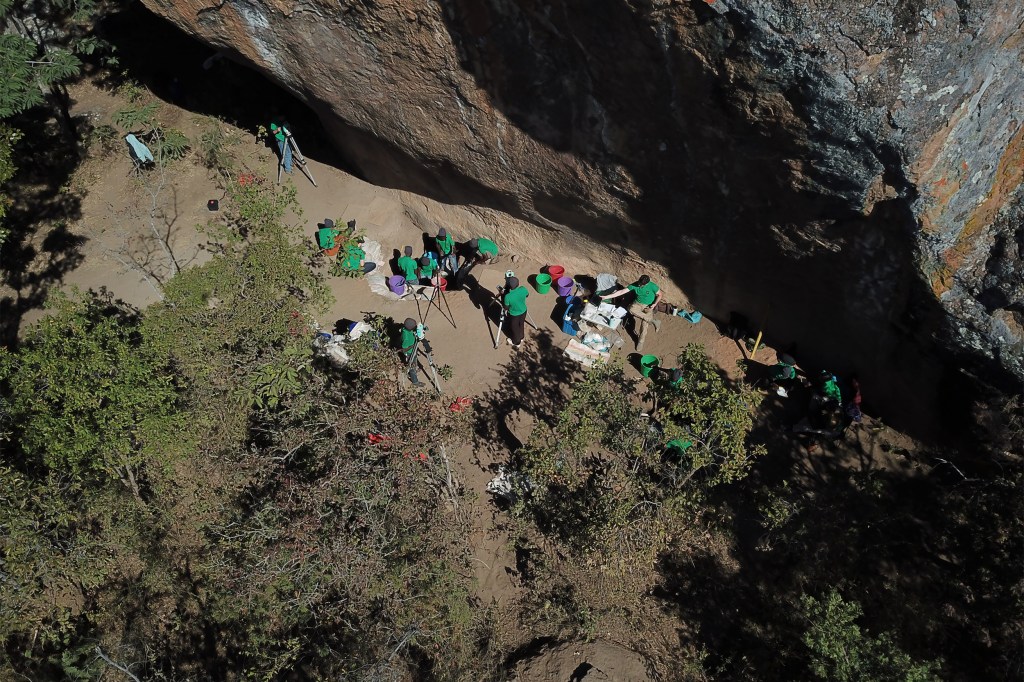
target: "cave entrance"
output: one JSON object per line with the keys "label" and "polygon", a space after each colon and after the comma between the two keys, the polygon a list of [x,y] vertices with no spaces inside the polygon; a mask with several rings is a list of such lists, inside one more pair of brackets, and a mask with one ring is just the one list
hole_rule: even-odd
{"label": "cave entrance", "polygon": [[104,16],[97,26],[97,33],[114,46],[121,71],[120,75],[101,77],[100,84],[115,85],[124,80],[133,80],[142,84],[160,99],[192,112],[222,119],[255,134],[260,125],[267,127],[276,116],[290,123],[305,156],[338,168],[354,176],[361,177],[356,168],[346,161],[331,142],[319,118],[306,103],[264,76],[183,32],[170,22],[155,15],[139,3],[132,3],[123,8]]}

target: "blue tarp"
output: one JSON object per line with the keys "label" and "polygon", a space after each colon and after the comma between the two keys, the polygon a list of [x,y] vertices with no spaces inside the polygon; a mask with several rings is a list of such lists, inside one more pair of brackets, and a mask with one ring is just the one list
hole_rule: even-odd
{"label": "blue tarp", "polygon": [[129,146],[131,154],[134,160],[141,164],[154,162],[154,158],[152,153],[145,144],[144,144],[133,134],[129,134],[125,136],[125,140]]}

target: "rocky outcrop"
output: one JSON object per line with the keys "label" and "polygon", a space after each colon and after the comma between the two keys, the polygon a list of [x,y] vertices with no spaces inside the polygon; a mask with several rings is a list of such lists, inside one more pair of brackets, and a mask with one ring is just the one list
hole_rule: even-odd
{"label": "rocky outcrop", "polygon": [[1024,78],[1021,74],[1024,4],[991,0],[545,0],[373,0],[143,0],[152,10],[263,72],[310,104],[347,158],[373,181],[418,191],[439,199],[497,209],[551,231],[573,233],[662,264],[695,305],[714,316],[742,310],[779,342],[797,341],[805,361],[890,378],[881,400],[918,400],[940,384],[943,366],[957,364],[988,377],[1024,377],[1024,285],[1021,181],[1024,170]]}

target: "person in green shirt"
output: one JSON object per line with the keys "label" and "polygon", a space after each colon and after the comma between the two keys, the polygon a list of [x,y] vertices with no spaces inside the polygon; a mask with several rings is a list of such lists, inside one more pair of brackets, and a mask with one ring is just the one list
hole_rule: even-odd
{"label": "person in green shirt", "polygon": [[633,294],[633,301],[629,306],[628,310],[635,320],[639,320],[640,327],[637,331],[636,351],[642,350],[649,326],[653,325],[656,330],[660,330],[660,321],[655,318],[655,309],[662,296],[658,286],[652,281],[648,275],[642,275],[635,283],[614,293],[603,296],[604,301],[628,294]]}
{"label": "person in green shirt", "polygon": [[336,228],[333,220],[327,217],[319,227],[316,233],[317,242],[319,247],[324,250],[329,250],[334,248],[336,239],[343,232]]}
{"label": "person in green shirt", "polygon": [[415,319],[411,318],[406,318],[400,331],[400,342],[403,361],[408,365],[408,375],[411,382],[414,386],[419,387],[423,386],[418,377],[417,364],[414,360],[414,356],[417,351],[417,341],[418,337],[416,332],[418,325]]}
{"label": "person in green shirt", "polygon": [[777,356],[778,362],[769,371],[768,377],[770,385],[774,386],[777,394],[782,397],[788,397],[788,389],[795,384],[797,377],[797,372],[795,368],[796,361],[788,354],[782,353]]}
{"label": "person in green shirt", "polygon": [[359,246],[355,244],[350,244],[346,249],[345,256],[342,262],[342,268],[349,272],[356,272],[361,270],[365,273],[373,271],[376,267],[376,263],[364,263],[365,255],[365,251]]}
{"label": "person in green shirt", "polygon": [[455,243],[453,238],[447,232],[445,228],[440,228],[435,238],[435,242],[440,261],[441,267],[451,274],[455,273],[457,269],[457,259],[455,255]]}
{"label": "person in green shirt", "polygon": [[397,260],[397,267],[400,272],[405,278],[408,285],[412,286],[417,283],[418,262],[412,257],[413,251],[412,246],[404,246],[404,255]]}
{"label": "person in green shirt", "polygon": [[514,349],[519,349],[525,334],[525,320],[527,312],[526,299],[530,293],[526,287],[520,287],[518,277],[508,277],[501,302],[508,312],[506,319],[507,326],[508,342]]}
{"label": "person in green shirt", "polygon": [[419,259],[419,275],[422,280],[428,280],[428,283],[433,284],[433,277],[438,268],[437,264],[429,255],[425,255]]}
{"label": "person in green shirt", "polygon": [[498,248],[494,241],[484,238],[472,239],[464,244],[461,250],[463,258],[454,276],[454,289],[462,289],[471,270],[477,265],[483,263],[492,263],[496,261],[498,254]]}
{"label": "person in green shirt", "polygon": [[286,173],[292,173],[292,153],[291,146],[288,142],[287,137],[289,132],[283,123],[280,127],[274,122],[270,122],[270,130],[275,138],[280,156],[282,165]]}
{"label": "person in green shirt", "polygon": [[842,395],[836,377],[826,370],[822,370],[819,376],[819,390],[825,399],[837,405],[842,404]]}
{"label": "person in green shirt", "polygon": [[498,256],[498,248],[495,242],[486,238],[480,238],[476,240],[477,244],[477,258],[488,264],[495,262]]}

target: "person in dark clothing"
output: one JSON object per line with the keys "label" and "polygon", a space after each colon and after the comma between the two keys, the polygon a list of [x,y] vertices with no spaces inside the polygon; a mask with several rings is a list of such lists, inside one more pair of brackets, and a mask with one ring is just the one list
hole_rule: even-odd
{"label": "person in dark clothing", "polygon": [[524,287],[520,287],[518,277],[507,277],[501,304],[509,311],[506,320],[507,325],[508,343],[515,349],[519,349],[525,334],[525,320],[527,312],[526,299],[530,292]]}

